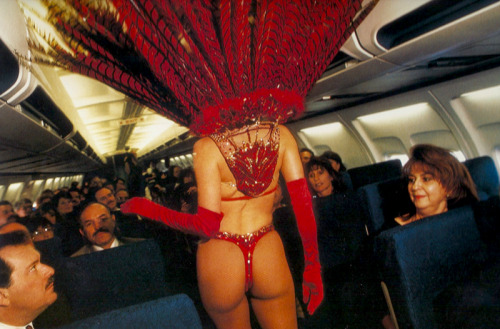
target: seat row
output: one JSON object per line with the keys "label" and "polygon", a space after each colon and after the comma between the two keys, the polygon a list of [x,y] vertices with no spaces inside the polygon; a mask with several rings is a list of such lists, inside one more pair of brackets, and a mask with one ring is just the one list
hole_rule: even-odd
{"label": "seat row", "polygon": [[[337,306],[347,308],[354,294],[364,294],[363,285],[369,286],[375,282],[377,289],[384,293],[389,306],[383,310],[391,310],[394,321],[402,328],[437,328],[433,305],[435,298],[449,286],[472,275],[476,269],[489,260],[483,236],[477,224],[477,215],[484,204],[494,202],[499,193],[499,178],[493,160],[487,156],[464,161],[476,185],[481,202],[476,205],[463,207],[404,226],[397,226],[393,218],[409,212],[411,204],[405,183],[401,177],[401,166],[394,161],[355,169],[348,172],[353,183],[353,191],[317,200],[318,239],[321,261],[324,273],[326,290],[335,289]],[[364,314],[355,314],[364,311],[353,307],[343,315],[351,326],[360,327],[359,320]],[[339,288],[338,277],[352,281],[347,289],[345,284]],[[350,278],[345,278],[346,269],[355,271]],[[370,324],[379,325],[380,312]],[[377,293],[364,296],[378,300]],[[325,328],[325,321],[335,321],[331,318],[319,323]],[[364,281],[351,279],[355,276],[362,277]],[[361,178],[362,173],[367,174]]]}
{"label": "seat row", "polygon": [[61,257],[56,250],[60,250],[60,241],[56,238],[36,243],[36,247],[40,250],[43,261],[56,269],[55,288],[59,296],[57,301],[38,317],[36,324],[37,328],[53,328],[57,326],[64,328],[150,328],[157,327],[180,328],[202,328],[201,321],[193,300],[185,294],[175,271],[169,271],[165,263],[165,257],[157,240],[150,239],[123,246],[72,258]]}

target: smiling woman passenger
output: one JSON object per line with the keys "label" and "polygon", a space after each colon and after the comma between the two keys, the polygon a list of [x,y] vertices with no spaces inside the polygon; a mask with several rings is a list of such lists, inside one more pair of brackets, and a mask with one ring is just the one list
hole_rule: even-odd
{"label": "smiling woman passenger", "polygon": [[439,214],[445,212],[450,208],[458,207],[477,200],[478,198],[475,185],[466,167],[461,163],[448,151],[442,148],[428,144],[420,144],[412,147],[410,151],[410,158],[403,168],[403,174],[406,178],[408,182],[408,193],[415,208],[412,212],[394,219],[398,224],[403,225],[430,216]]}

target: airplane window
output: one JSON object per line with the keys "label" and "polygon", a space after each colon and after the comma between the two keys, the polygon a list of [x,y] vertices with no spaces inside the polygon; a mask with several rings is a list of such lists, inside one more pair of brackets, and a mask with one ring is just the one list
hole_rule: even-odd
{"label": "airplane window", "polygon": [[36,200],[42,191],[44,181],[42,180],[37,180],[33,182],[32,195],[32,199],[35,200]]}
{"label": "airplane window", "polygon": [[24,183],[13,183],[8,186],[7,190],[3,199],[12,202],[14,202],[19,199],[23,189],[24,185]]}
{"label": "airplane window", "polygon": [[312,148],[316,155],[321,155],[324,151],[328,149],[338,153],[341,157],[343,162],[347,168],[351,168],[365,165],[371,162],[365,153],[357,139],[352,135],[344,125],[338,122],[328,124],[315,126],[302,129],[298,132],[299,137],[308,145]]}
{"label": "airplane window", "polygon": [[497,110],[500,108],[500,99],[498,96],[500,92],[500,85],[463,94],[449,102],[459,115],[461,120],[466,124],[475,143],[479,149],[480,153],[490,153],[490,151],[500,146],[500,111]]}
{"label": "airplane window", "polygon": [[462,162],[466,160],[465,155],[459,150],[457,150],[453,151],[452,149],[451,154],[454,156],[458,159],[458,161]]}
{"label": "airplane window", "polygon": [[360,133],[360,135],[368,139],[368,144],[375,149],[374,151],[381,155],[383,161],[386,154],[406,154],[412,145],[426,143],[437,145],[452,150],[459,150],[460,148],[458,143],[450,129],[436,111],[427,103],[418,103],[415,104],[372,114],[357,117],[353,123]]}
{"label": "airplane window", "polygon": [[58,177],[54,179],[54,182],[53,189],[57,189],[61,187],[60,183],[61,179],[62,178]]}
{"label": "airplane window", "polygon": [[4,199],[3,196],[5,192],[5,185],[0,185],[0,200],[3,200]]}
{"label": "airplane window", "polygon": [[[493,153],[494,155],[493,157],[495,162],[496,162],[498,168],[498,164],[500,164],[500,146],[495,148]],[[0,191],[0,196],[1,194],[1,189]]]}
{"label": "airplane window", "polygon": [[409,159],[407,154],[389,154],[385,155],[385,160],[388,160],[399,159],[401,162],[403,166],[408,160]]}
{"label": "airplane window", "polygon": [[53,183],[54,179],[52,178],[50,178],[46,180],[45,184],[44,189],[53,189]]}

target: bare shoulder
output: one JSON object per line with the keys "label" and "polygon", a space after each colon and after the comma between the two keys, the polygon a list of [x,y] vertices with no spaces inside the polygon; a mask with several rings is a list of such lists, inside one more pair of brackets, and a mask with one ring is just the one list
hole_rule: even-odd
{"label": "bare shoulder", "polygon": [[217,147],[214,141],[209,137],[204,137],[194,143],[193,152],[197,154],[209,153],[215,151],[213,150],[217,150]]}
{"label": "bare shoulder", "polygon": [[280,131],[280,136],[282,137],[289,138],[293,138],[293,136],[287,127],[283,125],[278,125],[278,127]]}
{"label": "bare shoulder", "polygon": [[283,125],[279,125],[278,127],[280,132],[280,137],[281,141],[285,144],[294,143],[295,145],[295,138],[287,127]]}
{"label": "bare shoulder", "polygon": [[216,143],[209,137],[203,137],[194,143],[193,151],[202,151],[206,149],[209,149],[213,147],[218,147],[214,144]]}

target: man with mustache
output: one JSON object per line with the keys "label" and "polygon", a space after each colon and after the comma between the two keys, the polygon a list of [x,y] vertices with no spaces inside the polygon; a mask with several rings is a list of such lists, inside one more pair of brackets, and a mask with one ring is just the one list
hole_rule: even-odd
{"label": "man with mustache", "polygon": [[87,242],[87,245],[86,245],[70,256],[74,257],[120,246],[121,245],[134,242],[141,241],[141,239],[128,238],[124,237],[118,238],[115,233],[116,227],[116,222],[115,217],[105,205],[97,202],[91,202],[85,206],[79,216],[80,228],[80,232]]}
{"label": "man with mustache", "polygon": [[54,272],[53,268],[40,262],[40,255],[33,245],[27,230],[17,223],[10,223],[0,227],[0,329],[7,328],[32,328],[32,321],[57,299],[57,295],[54,291]]}

